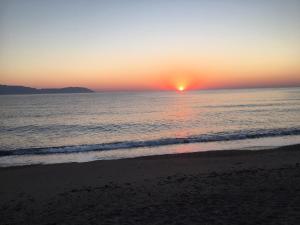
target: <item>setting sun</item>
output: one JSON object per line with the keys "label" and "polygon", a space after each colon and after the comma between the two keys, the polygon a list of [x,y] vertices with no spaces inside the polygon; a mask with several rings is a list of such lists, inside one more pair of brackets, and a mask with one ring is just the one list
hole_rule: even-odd
{"label": "setting sun", "polygon": [[182,85],[178,86],[177,90],[178,88],[178,91],[184,91],[185,89],[186,88]]}

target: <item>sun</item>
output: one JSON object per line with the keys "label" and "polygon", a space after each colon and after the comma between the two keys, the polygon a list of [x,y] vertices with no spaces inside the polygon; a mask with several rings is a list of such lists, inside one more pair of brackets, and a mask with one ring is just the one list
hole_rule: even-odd
{"label": "sun", "polygon": [[179,85],[177,89],[179,90],[177,91],[181,91],[181,92],[185,90],[185,87],[183,85]]}

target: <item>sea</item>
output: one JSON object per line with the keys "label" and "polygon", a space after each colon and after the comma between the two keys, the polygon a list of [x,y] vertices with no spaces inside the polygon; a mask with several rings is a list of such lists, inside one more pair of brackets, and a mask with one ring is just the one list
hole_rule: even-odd
{"label": "sea", "polygon": [[39,164],[47,164],[77,162],[86,162],[96,160],[112,160],[124,158],[130,158],[153,155],[174,154],[192,152],[224,150],[228,149],[249,150],[266,149],[281,146],[300,143],[300,88],[262,88],[258,89],[208,90],[195,91],[119,92],[105,92],[77,94],[46,94],[24,95],[0,95],[0,167]]}

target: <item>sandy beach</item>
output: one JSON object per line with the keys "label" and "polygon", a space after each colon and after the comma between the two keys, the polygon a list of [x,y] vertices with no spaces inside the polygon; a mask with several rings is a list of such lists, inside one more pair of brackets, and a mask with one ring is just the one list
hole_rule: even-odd
{"label": "sandy beach", "polygon": [[295,145],[269,150],[252,151],[248,150],[219,151],[198,153],[158,156],[108,161],[97,161],[85,163],[77,163],[0,168],[0,216],[2,225],[25,224],[153,224],[283,224],[300,224],[300,145]]}
{"label": "sandy beach", "polygon": [[0,225],[300,225],[300,28],[300,0],[215,1],[207,0],[150,0],[146,1],[64,0],[0,0]]}

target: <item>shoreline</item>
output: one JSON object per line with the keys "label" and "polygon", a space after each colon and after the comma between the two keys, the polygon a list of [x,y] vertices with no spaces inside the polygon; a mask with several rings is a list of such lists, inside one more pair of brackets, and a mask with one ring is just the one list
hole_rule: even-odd
{"label": "shoreline", "polygon": [[296,144],[285,145],[275,146],[261,146],[247,147],[228,149],[218,149],[212,150],[196,151],[188,152],[172,153],[174,152],[169,153],[154,155],[139,156],[135,156],[123,158],[100,159],[88,161],[76,162],[77,161],[71,162],[46,163],[28,164],[20,165],[4,166],[0,166],[0,171],[1,169],[18,168],[22,168],[40,166],[46,166],[67,165],[71,165],[95,163],[102,161],[118,161],[123,160],[146,159],[152,159],[150,158],[156,159],[163,158],[184,157],[207,156],[227,155],[228,154],[231,156],[242,154],[252,153],[257,152],[264,151],[274,151],[282,149],[290,149],[295,147],[300,146],[300,142]]}
{"label": "shoreline", "polygon": [[140,157],[136,158],[113,160],[102,160],[80,163],[68,163],[44,165],[32,165],[0,168],[0,178],[2,182],[0,189],[0,216],[3,224],[155,224],[298,224],[300,220],[298,213],[300,208],[300,144],[265,150],[225,150]]}
{"label": "shoreline", "polygon": [[23,148],[12,150],[4,150],[0,151],[0,167],[22,166],[26,165],[51,164],[65,163],[80,162],[78,163],[89,162],[99,160],[112,160],[150,156],[172,154],[211,151],[238,150],[243,150],[270,149],[289,145],[300,144],[300,135],[294,134],[295,135],[263,137],[251,139],[249,139],[203,142],[190,142],[178,144],[157,145],[149,147],[142,147],[124,148],[123,147],[111,150],[103,150],[96,148],[94,150],[88,149],[95,145],[92,144],[80,151],[80,145],[59,146],[55,147],[35,148],[29,149]]}

